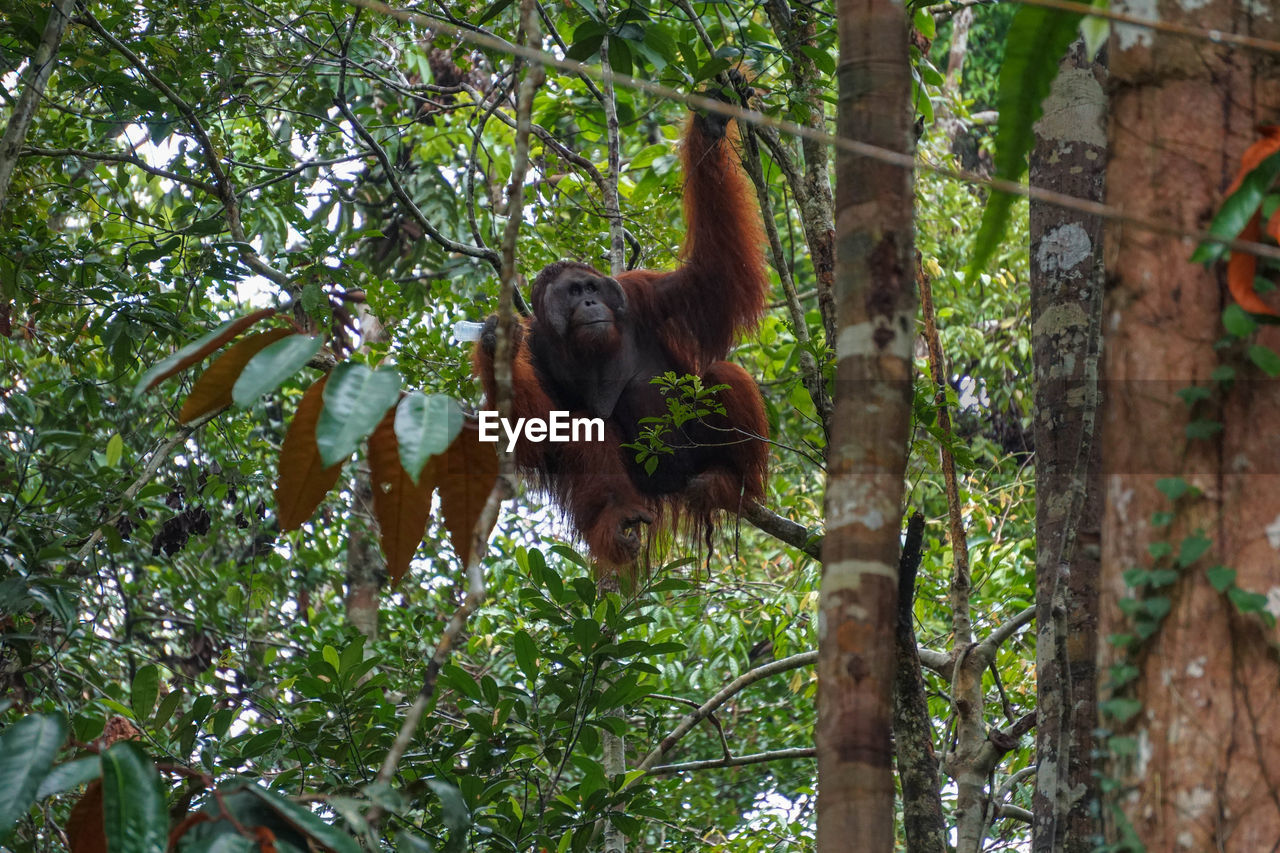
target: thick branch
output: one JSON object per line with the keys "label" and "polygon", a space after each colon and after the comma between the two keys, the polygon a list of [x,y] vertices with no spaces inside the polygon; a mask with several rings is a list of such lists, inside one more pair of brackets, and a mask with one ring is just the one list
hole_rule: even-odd
{"label": "thick branch", "polygon": [[740,517],[746,520],[760,530],[816,559],[820,559],[824,535],[810,530],[802,525],[783,517],[756,503],[749,503],[740,511]]}

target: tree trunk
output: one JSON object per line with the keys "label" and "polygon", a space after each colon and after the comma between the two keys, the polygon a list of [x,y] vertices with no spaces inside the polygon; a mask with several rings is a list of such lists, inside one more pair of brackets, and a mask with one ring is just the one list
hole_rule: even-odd
{"label": "tree trunk", "polygon": [[[818,716],[815,733],[819,781],[817,845],[818,851],[892,851],[894,842],[894,795],[891,738],[899,536],[912,395],[912,348],[916,305],[912,235],[912,184],[910,171],[841,152],[837,159],[836,247],[836,290],[838,310],[837,375],[826,509],[827,527],[820,603]],[[907,28],[902,5],[884,0],[842,0],[837,6],[841,47],[838,127],[840,135],[909,154],[913,146]]]}
{"label": "tree trunk", "polygon": [[[1037,517],[1037,772],[1033,806],[1033,852],[1038,853],[1092,853],[1100,831],[1097,790],[1092,754],[1097,721],[1096,688],[1099,552],[1102,506],[1100,484],[1101,447],[1097,419],[1103,273],[1102,220],[1034,201],[1030,207],[1031,313],[1036,387],[1035,422]],[[1036,144],[1030,158],[1030,183],[1096,201],[1103,201],[1106,148],[1104,63],[1091,62],[1079,40],[1064,57],[1036,128]]]}
{"label": "tree trunk", "polygon": [[[1220,315],[1228,301],[1220,267],[1208,271],[1187,261],[1190,247],[1179,239],[1117,222],[1109,225],[1105,376],[1104,461],[1107,502],[1103,526],[1101,636],[1128,635],[1128,642],[1104,643],[1100,661],[1111,668],[1104,724],[1116,732],[1105,748],[1111,801],[1103,811],[1110,839],[1149,850],[1274,851],[1280,832],[1280,716],[1275,713],[1277,689],[1276,628],[1247,610],[1248,592],[1267,596],[1276,611],[1280,492],[1274,437],[1280,406],[1274,387],[1247,358],[1247,346],[1216,346],[1224,336]],[[1130,26],[1114,26],[1109,49],[1111,82],[1108,200],[1130,214],[1187,229],[1201,229],[1218,205],[1260,123],[1273,123],[1280,110],[1280,85],[1269,53]],[[1199,3],[1158,0],[1147,15],[1196,33],[1214,30],[1280,39],[1280,20],[1268,8],[1222,0]],[[1279,331],[1271,326],[1246,341],[1280,349]],[[1193,385],[1210,392],[1205,400],[1177,394]],[[1234,382],[1223,382],[1222,366],[1234,369]],[[1208,551],[1197,559],[1198,542],[1208,541]]]}

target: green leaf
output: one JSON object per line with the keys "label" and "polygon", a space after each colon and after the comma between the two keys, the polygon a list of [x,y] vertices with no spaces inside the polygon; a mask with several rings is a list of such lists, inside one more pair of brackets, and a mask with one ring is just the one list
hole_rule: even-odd
{"label": "green leaf", "polygon": [[400,374],[392,368],[371,369],[365,365],[351,362],[346,362],[337,366],[330,375],[323,391],[324,406],[316,425],[316,441],[322,464],[326,467],[339,463],[352,454],[361,440],[371,434],[388,409],[395,404],[399,394],[401,382]]}
{"label": "green leaf", "polygon": [[434,848],[428,841],[418,836],[402,831],[396,837],[396,847],[397,853],[435,853]]}
{"label": "green leaf", "polygon": [[424,781],[441,802],[445,826],[454,834],[467,830],[471,825],[471,814],[461,793],[456,786],[438,778],[429,778]]}
{"label": "green leaf", "polygon": [[337,651],[332,645],[327,644],[322,647],[322,657],[333,669],[335,675],[341,673],[341,667],[340,658]]}
{"label": "green leaf", "polygon": [[463,415],[457,403],[448,396],[436,394],[428,395],[415,391],[400,400],[396,410],[394,426],[400,462],[416,486],[428,459],[445,451],[460,432],[463,424]]}
{"label": "green leaf", "polygon": [[57,766],[42,780],[36,793],[36,800],[71,790],[101,776],[101,763],[98,756],[94,755],[63,763]]}
{"label": "green leaf", "polygon": [[262,755],[272,749],[281,741],[282,731],[278,726],[266,730],[250,738],[241,749],[239,758],[242,761]]}
{"label": "green leaf", "polygon": [[484,25],[493,19],[511,4],[514,0],[497,0],[487,7],[476,22],[477,25]]}
{"label": "green leaf", "polygon": [[1267,597],[1263,594],[1244,590],[1233,585],[1227,592],[1228,597],[1241,613],[1255,613],[1263,611],[1267,603]]}
{"label": "green leaf", "polygon": [[1177,561],[1179,566],[1185,568],[1192,564],[1206,553],[1212,545],[1212,540],[1208,538],[1201,531],[1197,531],[1182,541]]}
{"label": "green leaf", "polygon": [[152,729],[158,731],[166,725],[183,697],[183,691],[179,688],[173,690],[162,699],[152,722]]}
{"label": "green leaf", "polygon": [[537,661],[537,647],[530,635],[523,630],[518,630],[514,636],[513,645],[517,663],[522,673],[530,679],[536,678],[538,672]]}
{"label": "green leaf", "polygon": [[264,801],[291,824],[334,853],[363,853],[362,848],[348,833],[326,823],[309,809],[297,804],[275,792],[258,785],[249,784],[243,789]]}
{"label": "green leaf", "polygon": [[289,377],[309,361],[319,350],[323,342],[320,336],[293,335],[267,346],[250,360],[235,382],[232,391],[232,400],[240,407],[250,406],[262,396],[275,390]]}
{"label": "green leaf", "polygon": [[1248,353],[1250,360],[1270,377],[1274,378],[1280,375],[1280,355],[1268,347],[1258,344],[1249,346]]}
{"label": "green leaf", "polygon": [[1207,570],[1206,575],[1209,581],[1216,591],[1220,593],[1225,591],[1234,585],[1236,577],[1236,570],[1221,565],[1217,565]]}
{"label": "green leaf", "polygon": [[145,664],[138,669],[132,682],[130,692],[130,700],[137,720],[146,721],[150,716],[158,693],[159,677],[158,668],[153,664]]}
{"label": "green leaf", "polygon": [[1247,312],[1237,304],[1233,302],[1222,311],[1222,319],[1224,327],[1229,333],[1238,338],[1245,338],[1251,335],[1258,327],[1257,321]]}
{"label": "green leaf", "polygon": [[1195,440],[1205,440],[1213,438],[1223,430],[1223,424],[1218,421],[1203,419],[1198,419],[1187,424],[1184,428],[1184,433],[1188,439]]}
{"label": "green leaf", "polygon": [[106,467],[111,468],[117,467],[121,459],[123,452],[123,440],[121,434],[117,433],[112,435],[107,444],[105,456]]}
{"label": "green leaf", "polygon": [[[1006,52],[1000,72],[996,107],[1000,117],[995,142],[994,164],[996,176],[1012,181],[1020,180],[1025,171],[1028,154],[1034,142],[1034,124],[1043,114],[1043,103],[1059,70],[1059,62],[1077,35],[1082,14],[1031,6],[1021,6],[1015,15],[1005,40]],[[1015,196],[993,190],[984,213],[966,277],[966,287],[973,284],[1000,245]]]}
{"label": "green leaf", "polygon": [[1156,486],[1161,493],[1170,500],[1175,501],[1187,493],[1189,489],[1189,484],[1181,478],[1164,478],[1157,481]]}
{"label": "green leaf", "polygon": [[167,845],[168,819],[165,796],[159,774],[139,747],[130,741],[120,741],[108,748],[101,756],[103,787],[103,820],[108,849],[114,853],[163,853]]}
{"label": "green leaf", "polygon": [[22,718],[0,732],[0,842],[4,841],[18,821],[35,801],[39,787],[49,771],[55,755],[67,736],[67,726],[62,716],[33,714]]}

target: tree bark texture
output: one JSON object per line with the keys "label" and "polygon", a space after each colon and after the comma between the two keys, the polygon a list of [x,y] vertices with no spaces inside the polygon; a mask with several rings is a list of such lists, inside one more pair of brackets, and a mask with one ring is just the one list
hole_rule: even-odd
{"label": "tree bark texture", "polygon": [[[840,152],[837,159],[836,278],[838,321],[835,413],[829,457],[823,575],[819,607],[818,715],[815,734],[819,779],[817,845],[818,851],[892,851],[894,842],[894,793],[891,739],[899,539],[912,394],[912,350],[915,310],[911,172]],[[907,29],[903,7],[888,0],[842,0],[837,6],[840,42],[838,131],[840,135],[909,154],[913,145]]]}
{"label": "tree bark texture", "polygon": [[[1037,533],[1037,771],[1033,805],[1033,853],[1092,853],[1100,836],[1097,788],[1092,755],[1097,724],[1096,671],[1101,513],[1101,443],[1098,432],[1099,364],[1103,283],[1102,220],[1034,201],[1030,208],[1031,312],[1036,395],[1034,432],[1036,453]],[[1076,42],[1065,57],[1036,127],[1036,143],[1030,157],[1030,183],[1096,201],[1104,200],[1106,124],[1105,64],[1086,57],[1083,41]]]}
{"label": "tree bark texture", "polygon": [[[1280,400],[1276,385],[1250,363],[1245,345],[1214,346],[1224,336],[1220,312],[1229,302],[1220,265],[1209,271],[1188,262],[1190,243],[1114,221],[1108,228],[1103,450],[1106,509],[1103,525],[1101,635],[1132,634],[1143,619],[1152,633],[1127,645],[1103,642],[1102,665],[1135,667],[1113,671],[1104,723],[1128,740],[1110,739],[1104,775],[1118,785],[1104,811],[1109,838],[1154,851],[1271,851],[1280,839],[1280,716],[1275,709],[1280,668],[1274,650],[1280,634],[1210,584],[1208,571],[1217,564],[1233,569],[1238,589],[1267,596],[1272,613],[1280,609],[1280,450],[1277,446]],[[1110,149],[1107,201],[1131,214],[1190,229],[1204,228],[1217,209],[1258,124],[1274,124],[1280,111],[1280,82],[1273,54],[1126,25],[1115,25],[1110,40]],[[1191,3],[1159,0],[1148,7],[1119,9],[1201,31],[1216,30],[1280,39],[1280,18],[1271,6],[1228,0]],[[1159,588],[1128,586],[1125,573],[1150,568],[1173,568],[1177,579]],[[1207,553],[1184,567],[1176,556],[1198,534],[1213,542]],[[1280,349],[1280,329],[1266,327],[1246,342]],[[1222,425],[1206,437],[1189,438],[1185,427],[1196,422]],[[1194,385],[1212,394],[1190,406],[1177,392]],[[1236,370],[1232,384],[1218,382],[1213,372],[1224,365]],[[1198,490],[1179,495],[1164,478],[1178,478]]]}

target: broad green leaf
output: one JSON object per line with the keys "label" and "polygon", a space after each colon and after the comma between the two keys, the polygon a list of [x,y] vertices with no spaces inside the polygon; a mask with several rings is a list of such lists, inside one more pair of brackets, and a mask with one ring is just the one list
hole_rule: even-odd
{"label": "broad green leaf", "polygon": [[528,633],[523,630],[518,630],[514,636],[513,645],[517,663],[521,671],[529,678],[535,678],[538,672],[537,661],[537,646]]}
{"label": "broad green leaf", "polygon": [[148,758],[136,744],[122,740],[108,748],[101,756],[103,787],[103,819],[108,848],[113,853],[163,853],[167,845],[168,821],[166,801],[160,777]]}
{"label": "broad green leaf", "polygon": [[244,789],[268,804],[292,825],[335,853],[363,853],[360,845],[347,833],[325,822],[309,809],[292,801],[269,789],[250,783]]}
{"label": "broad green leaf", "polygon": [[1256,344],[1249,347],[1248,353],[1250,360],[1270,377],[1274,378],[1280,375],[1280,354],[1268,347]]}
{"label": "broad green leaf", "polygon": [[401,399],[396,409],[394,426],[400,462],[416,486],[428,459],[445,451],[462,429],[463,415],[457,403],[447,396],[438,394],[426,395],[416,391]]}
{"label": "broad green leaf", "polygon": [[323,342],[320,336],[294,335],[271,344],[255,355],[244,368],[232,388],[232,398],[236,405],[243,407],[251,405],[264,395],[273,391],[305,364],[318,352]]}
{"label": "broad green leaf", "polygon": [[106,465],[109,469],[117,467],[121,459],[123,451],[123,440],[121,434],[117,433],[112,435],[107,444],[105,456],[106,460]]}
{"label": "broad green leaf", "polygon": [[137,720],[146,721],[150,716],[158,693],[159,679],[159,670],[154,664],[146,664],[138,668],[133,679],[130,692],[130,699]]}
{"label": "broad green leaf", "polygon": [[341,667],[340,658],[337,651],[332,645],[327,644],[322,647],[322,658],[332,667],[335,674],[341,674]]}
{"label": "broad green leaf", "polygon": [[181,688],[175,688],[161,700],[152,723],[153,730],[160,730],[166,725],[183,697],[183,692]]}
{"label": "broad green leaf", "polygon": [[471,816],[465,800],[457,787],[443,780],[435,778],[425,779],[426,784],[440,800],[443,808],[443,818],[446,827],[455,833],[466,830],[471,824]]}
{"label": "broad green leaf", "polygon": [[1222,319],[1224,327],[1229,333],[1238,338],[1245,338],[1252,334],[1258,327],[1257,321],[1247,312],[1237,304],[1231,303],[1225,307],[1222,313]]}
{"label": "broad green leaf", "polygon": [[53,768],[40,784],[36,794],[36,800],[68,791],[99,777],[101,773],[101,764],[98,756],[95,755],[63,763]]}
{"label": "broad green leaf", "polygon": [[323,392],[324,406],[316,425],[316,442],[323,466],[331,466],[347,458],[356,448],[359,442],[371,434],[389,408],[395,404],[400,391],[401,379],[398,371],[391,368],[371,369],[365,365],[346,361],[332,370]]}
{"label": "broad green leaf", "polygon": [[1221,565],[1217,565],[1207,570],[1206,575],[1214,589],[1219,592],[1223,592],[1232,587],[1235,581],[1236,575],[1236,570]]}
{"label": "broad green leaf", "polygon": [[0,732],[0,843],[6,839],[16,823],[27,811],[36,799],[38,789],[48,773],[55,755],[67,736],[67,725],[60,715],[33,714],[22,718]]}
{"label": "broad green leaf", "polygon": [[1182,541],[1179,552],[1177,563],[1180,567],[1188,567],[1205,554],[1212,546],[1212,541],[1201,532],[1197,531]]}
{"label": "broad green leaf", "polygon": [[[997,107],[1000,117],[995,142],[994,166],[997,177],[1013,181],[1020,180],[1026,169],[1027,157],[1034,142],[1034,123],[1044,114],[1042,105],[1059,70],[1059,62],[1076,37],[1081,14],[1033,6],[1021,6],[1015,16],[1005,40],[1006,54],[1000,71]],[[966,277],[966,285],[973,284],[996,250],[1002,238],[1015,197],[1007,193],[993,191],[984,212]]]}

